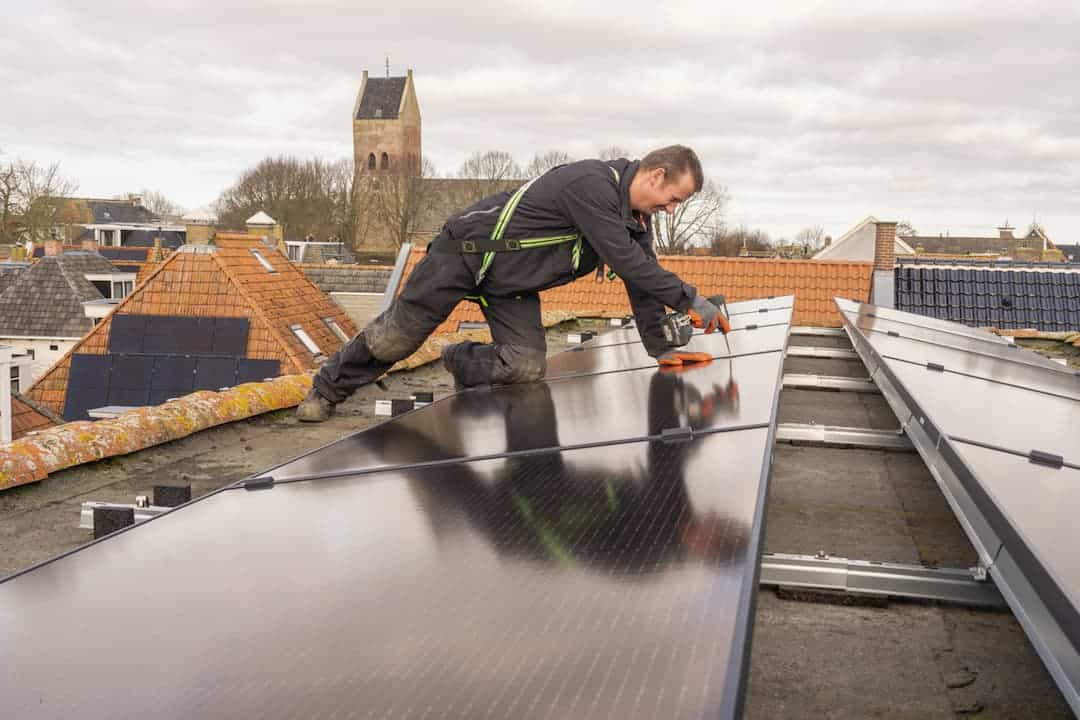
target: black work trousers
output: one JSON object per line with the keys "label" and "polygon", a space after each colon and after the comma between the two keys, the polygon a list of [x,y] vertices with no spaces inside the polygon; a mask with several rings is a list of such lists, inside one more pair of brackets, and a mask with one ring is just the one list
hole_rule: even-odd
{"label": "black work trousers", "polygon": [[[467,256],[459,253],[432,251],[424,257],[409,276],[403,289],[391,306],[327,360],[314,379],[314,387],[321,396],[334,403],[342,402],[359,388],[376,380],[394,364],[414,353],[464,297],[478,294],[474,277],[480,256]],[[535,292],[505,297],[485,297],[481,307],[495,342],[489,344],[468,342],[447,348],[443,353],[444,361],[460,387],[533,381],[543,377],[546,367],[546,338],[541,320],[539,296]]]}

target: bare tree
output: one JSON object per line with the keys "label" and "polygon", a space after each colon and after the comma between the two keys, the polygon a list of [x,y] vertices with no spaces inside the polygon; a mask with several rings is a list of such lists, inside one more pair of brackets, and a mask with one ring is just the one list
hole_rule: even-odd
{"label": "bare tree", "polygon": [[611,160],[631,157],[630,151],[619,145],[610,145],[598,151],[597,158],[601,160]]}
{"label": "bare tree", "polygon": [[814,226],[805,228],[796,233],[794,240],[796,244],[801,245],[802,249],[803,255],[808,256],[812,254],[824,246],[824,239],[825,235],[824,230],[821,226]]}
{"label": "bare tree", "polygon": [[556,150],[550,150],[544,153],[535,155],[528,165],[524,169],[523,176],[527,178],[532,178],[537,177],[555,167],[573,162],[573,158],[568,154],[564,152]]}
{"label": "bare tree", "polygon": [[167,221],[177,220],[183,214],[184,210],[181,206],[173,202],[169,199],[160,191],[148,189],[144,189],[139,194],[142,199],[143,205],[157,218]]}
{"label": "bare tree", "polygon": [[730,198],[726,188],[708,180],[700,191],[678,205],[674,212],[659,211],[652,215],[654,240],[658,254],[669,255],[688,254],[693,246],[705,246],[723,225],[723,211]]}
{"label": "bare tree", "polygon": [[749,228],[744,225],[734,228],[722,228],[714,234],[710,242],[711,254],[719,256],[738,256],[746,252],[763,252],[772,249],[772,242],[767,233],[763,231]]}
{"label": "bare tree", "polygon": [[895,233],[897,237],[906,238],[914,237],[918,235],[917,231],[910,222],[905,220],[898,223],[896,229]]}
{"label": "bare tree", "polygon": [[17,186],[17,176],[14,163],[9,162],[0,164],[0,243],[12,244],[18,240],[20,232],[17,220],[17,203],[18,197]]}
{"label": "bare tree", "polygon": [[352,195],[353,174],[352,163],[348,160],[329,162],[316,158],[304,161],[288,156],[265,159],[254,167],[244,172],[234,185],[222,193],[214,205],[221,226],[229,228],[242,228],[247,218],[261,210],[266,212],[284,227],[287,238],[315,237],[321,239],[331,237],[350,238],[353,231]]}
{"label": "bare tree", "polygon": [[362,175],[358,180],[357,191],[358,215],[362,218],[364,234],[377,233],[389,240],[397,249],[423,229],[420,225],[431,208],[437,188],[431,180],[435,173],[434,164],[427,158],[422,158],[419,176],[406,172],[395,174]]}
{"label": "bare tree", "polygon": [[458,177],[468,181],[459,188],[464,191],[459,203],[465,207],[487,196],[506,189],[507,184],[511,181],[522,179],[526,175],[510,153],[499,150],[491,150],[472,154],[458,169]]}
{"label": "bare tree", "polygon": [[491,150],[483,152],[476,152],[465,161],[459,169],[458,176],[462,178],[496,181],[507,179],[517,179],[523,177],[523,172],[510,153],[499,150]]}
{"label": "bare tree", "polygon": [[23,237],[35,243],[40,243],[49,238],[55,226],[60,220],[61,199],[69,196],[75,192],[77,184],[61,175],[59,162],[47,165],[17,160],[3,174],[15,183],[9,200],[9,218],[5,223],[15,238]]}

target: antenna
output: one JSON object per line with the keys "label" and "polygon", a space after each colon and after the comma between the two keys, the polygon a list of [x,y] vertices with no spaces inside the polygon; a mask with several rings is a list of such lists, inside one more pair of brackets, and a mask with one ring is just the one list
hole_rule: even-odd
{"label": "antenna", "polygon": [[385,62],[385,66],[386,78],[390,78],[390,69],[389,58],[387,54]]}

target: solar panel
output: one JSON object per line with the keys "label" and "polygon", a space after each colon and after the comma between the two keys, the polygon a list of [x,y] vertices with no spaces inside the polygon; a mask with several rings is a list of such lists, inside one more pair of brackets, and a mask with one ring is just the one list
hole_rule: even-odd
{"label": "solar panel", "polygon": [[97,355],[74,353],[71,357],[67,389],[63,414],[66,421],[90,419],[86,411],[90,409],[107,405],[109,379],[112,363],[112,357],[108,355]]}
{"label": "solar panel", "polygon": [[108,352],[113,353],[136,353],[143,352],[143,340],[146,330],[146,315],[115,314],[110,321]]}
{"label": "solar panel", "polygon": [[[846,329],[912,441],[928,464],[986,567],[1074,711],[1080,711],[1080,566],[1075,562],[1076,514],[1080,507],[1080,455],[1076,441],[1080,404],[1080,378],[1055,368],[1014,361],[1019,350],[980,341],[948,327],[930,326],[946,337],[951,347],[876,331],[865,319],[869,311],[880,317],[887,315],[872,306],[843,308],[844,312]],[[913,324],[925,319],[889,310],[889,320]],[[978,347],[978,354],[960,347]]]}
{"label": "solar panel", "polygon": [[[639,368],[656,367],[656,360],[649,355],[639,342],[612,346],[594,346],[584,345],[548,359],[547,378],[555,378],[576,375],[591,374]],[[735,356],[780,350],[786,346],[789,325],[774,325],[733,331],[726,336],[719,333],[708,335],[695,335],[683,349],[689,352],[703,352],[711,354],[715,358],[725,358],[730,354]]]}
{"label": "solar panel", "polygon": [[[0,716],[69,717],[73,715],[192,717],[407,717],[436,711],[441,717],[521,717],[732,718],[741,716],[786,329],[777,335],[742,331],[742,348],[757,353],[673,372],[635,364],[627,345],[592,349],[592,356],[615,355],[602,374],[465,392],[386,422],[274,470],[275,483],[254,479],[263,490],[226,489],[0,583],[0,644],[14,671],[0,676]],[[87,625],[77,608],[100,608],[101,621]],[[724,339],[710,336],[694,340],[710,351]],[[145,632],[115,632],[119,626],[152,629]]]}
{"label": "solar panel", "polygon": [[[361,465],[368,468],[424,461],[440,461],[543,448],[580,446],[585,444],[625,442],[691,426],[691,416],[698,430],[767,425],[772,412],[773,390],[779,380],[783,359],[781,351],[727,360],[718,360],[677,373],[663,372],[656,367],[592,376],[572,377],[556,381],[501,387],[489,392],[467,392],[446,398],[425,409],[349,436],[319,450],[263,473],[281,479]],[[507,428],[506,419],[520,407],[531,408],[523,426]],[[427,438],[424,457],[409,439],[414,437]],[[655,397],[667,398],[671,404],[661,407]]]}
{"label": "solar panel", "polygon": [[179,356],[159,356],[154,359],[154,370],[150,383],[150,390],[163,390],[171,392],[173,397],[189,393],[193,390],[194,376],[196,368],[197,359],[193,357]]}
{"label": "solar panel", "polygon": [[[405,718],[435,707],[446,717],[584,716],[691,718],[737,716],[745,677],[745,633],[752,614],[764,481],[759,472],[770,448],[768,428],[705,436],[684,444],[640,443],[626,450],[643,462],[636,472],[606,472],[607,450],[594,448],[375,475],[363,479],[281,485],[265,492],[226,491],[0,585],[0,639],[13,669],[1,679],[0,712],[6,717],[55,717],[118,713],[133,717],[346,717],[349,712]],[[93,606],[101,617],[90,625],[73,608]],[[140,592],[116,592],[138,578]],[[115,632],[120,626],[144,628],[144,632]],[[94,582],[71,583],[74,572]]]}
{"label": "solar panel", "polygon": [[237,383],[256,382],[261,381],[267,378],[277,377],[280,373],[280,361],[276,360],[254,359],[240,359],[238,364]]}
{"label": "solar panel", "polygon": [[[731,310],[729,321],[733,329],[741,330],[753,325],[759,327],[778,325],[790,325],[792,319],[793,309],[789,307],[771,308],[763,306],[756,309],[742,311],[737,313],[729,306]],[[636,328],[627,328],[607,333],[585,343],[589,347],[599,347],[640,342],[640,334]],[[703,330],[695,329],[693,334],[698,335],[704,334]]]}
{"label": "solar panel", "polygon": [[213,318],[213,330],[212,353],[219,355],[228,355],[240,358],[244,357],[247,353],[249,322],[247,318],[220,318]]}
{"label": "solar panel", "polygon": [[196,371],[193,382],[193,389],[198,390],[216,390],[226,387],[231,387],[237,384],[237,360],[232,358],[221,358],[199,357],[197,361]]}

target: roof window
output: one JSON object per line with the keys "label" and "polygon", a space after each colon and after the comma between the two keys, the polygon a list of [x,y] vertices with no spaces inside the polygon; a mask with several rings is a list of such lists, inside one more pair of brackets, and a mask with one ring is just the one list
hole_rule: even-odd
{"label": "roof window", "polygon": [[323,318],[323,321],[327,326],[342,343],[348,342],[350,338],[334,319],[326,317],[328,318]]}
{"label": "roof window", "polygon": [[264,255],[260,251],[253,249],[249,252],[251,252],[262,266],[265,269],[270,273],[276,273],[277,271]]}
{"label": "roof window", "polygon": [[290,325],[290,329],[305,347],[308,351],[317,356],[322,354],[320,348],[306,332],[300,324]]}

